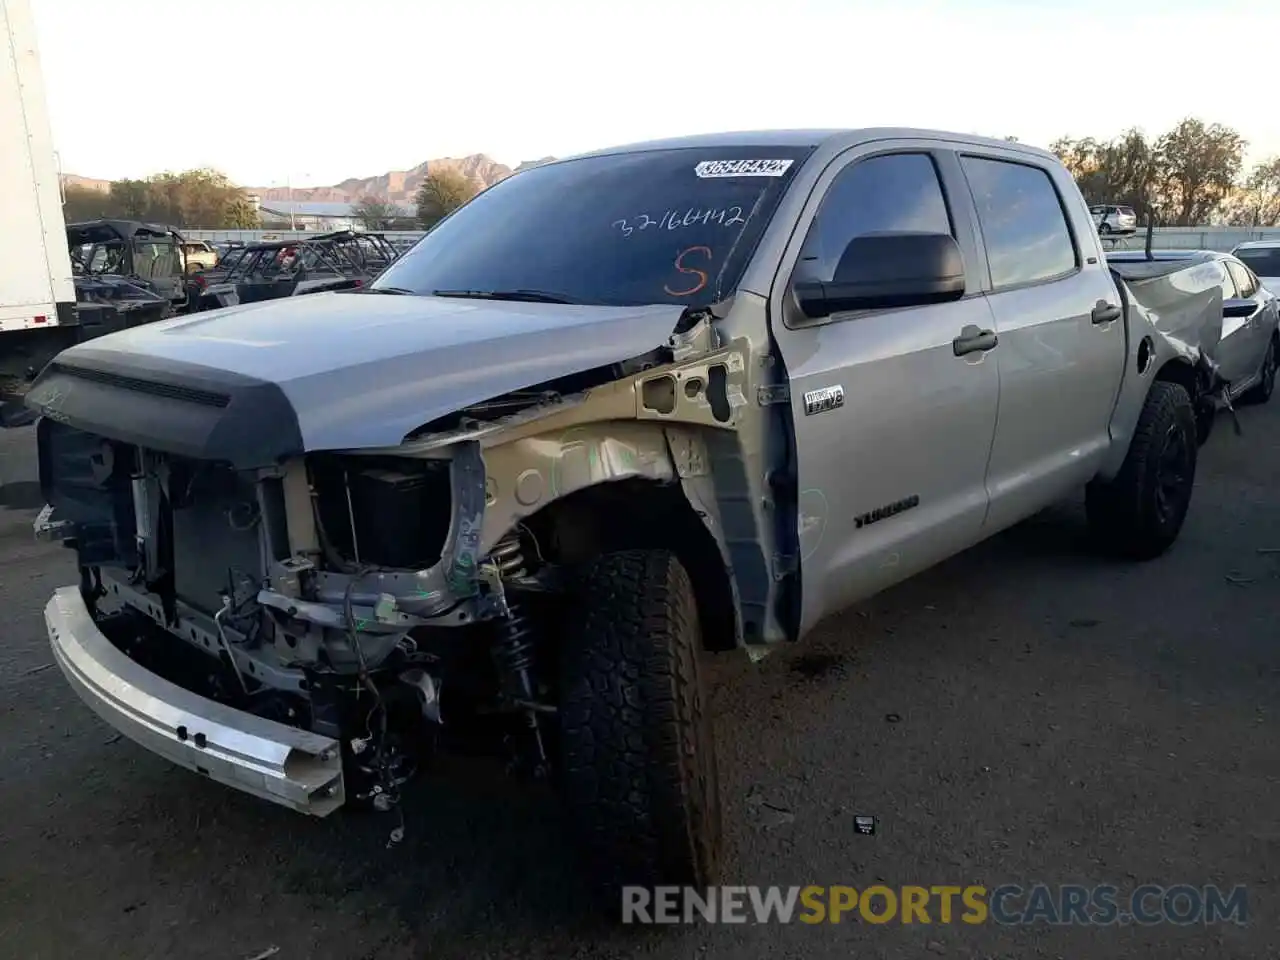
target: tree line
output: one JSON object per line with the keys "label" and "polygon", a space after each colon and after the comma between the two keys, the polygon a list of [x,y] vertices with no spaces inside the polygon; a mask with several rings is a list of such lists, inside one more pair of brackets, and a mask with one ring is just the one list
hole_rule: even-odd
{"label": "tree line", "polygon": [[1189,117],[1164,134],[1151,138],[1136,126],[1109,140],[1060,138],[1049,146],[1073,175],[1089,204],[1123,204],[1132,207],[1143,226],[1150,220],[1157,226],[1192,226],[1215,224],[1249,227],[1280,226],[1280,155],[1265,159],[1246,170],[1243,158],[1249,142],[1237,131],[1224,125]]}
{"label": "tree line", "polygon": [[392,202],[368,195],[360,198],[353,208],[353,217],[368,230],[430,229],[438,222],[475,196],[480,191],[480,185],[457,170],[446,168],[428,174],[416,192],[412,212]]}
{"label": "tree line", "polygon": [[[1062,137],[1049,147],[1064,161],[1090,205],[1106,203],[1131,206],[1144,226],[1150,218],[1157,226],[1192,226],[1214,224],[1253,227],[1280,226],[1280,156],[1273,156],[1245,169],[1246,139],[1233,128],[1191,117],[1153,138],[1135,126],[1112,139]],[[416,220],[426,230],[475,195],[479,186],[457,171],[445,169],[428,175],[415,196]],[[372,229],[391,229],[390,223],[405,224],[411,216],[410,212],[367,197],[357,209],[366,211],[365,225]]]}
{"label": "tree line", "polygon": [[[1251,227],[1280,226],[1280,155],[1266,159],[1245,170],[1244,156],[1248,143],[1238,131],[1224,125],[1188,117],[1166,133],[1151,138],[1136,126],[1111,139],[1061,137],[1049,146],[1074,176],[1088,203],[1131,205],[1143,225],[1151,220],[1158,226],[1190,226],[1216,224]],[[163,173],[141,180],[114,180],[106,192],[71,184],[65,188],[67,221],[116,217],[195,227],[254,229],[261,223],[245,192],[215,170],[199,169],[176,173]],[[430,172],[418,189],[412,210],[373,196],[361,197],[353,207],[353,218],[369,230],[429,229],[479,192],[480,185],[454,169]]]}
{"label": "tree line", "polygon": [[235,186],[221,172],[202,168],[176,173],[160,173],[144,179],[125,179],[111,182],[107,191],[102,191],[80,185],[67,185],[64,190],[64,216],[71,223],[102,218],[117,218],[161,223],[176,227],[199,227],[233,229],[253,229],[259,226],[259,216],[244,190]]}

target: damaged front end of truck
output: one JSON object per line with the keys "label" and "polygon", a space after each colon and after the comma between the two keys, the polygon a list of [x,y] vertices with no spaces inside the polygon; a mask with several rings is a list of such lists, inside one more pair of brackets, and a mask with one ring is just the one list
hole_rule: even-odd
{"label": "damaged front end of truck", "polygon": [[[722,340],[713,309],[666,308],[621,312],[633,335],[550,366],[591,366],[471,401],[401,434],[394,417],[378,417],[360,446],[339,447],[370,391],[336,397],[339,384],[324,388],[334,402],[296,433],[280,426],[295,417],[273,384],[237,380],[176,360],[164,372],[146,371],[145,352],[112,351],[109,339],[68,351],[46,370],[27,398],[39,415],[40,480],[48,504],[36,522],[37,535],[75,549],[82,583],[58,590],[45,611],[58,662],[82,698],[109,722],[146,747],[205,776],[306,813],[324,816],[347,802],[394,809],[400,788],[441,746],[499,752],[514,771],[539,779],[549,774],[556,749],[556,639],[570,616],[576,565],[602,551],[660,543],[675,549],[698,586],[699,616],[710,645],[731,647],[743,639],[742,602],[732,569],[752,571],[751,633],[777,633],[758,622],[779,586],[766,574],[763,515],[734,499],[732,471],[711,469],[742,463],[743,436],[759,432],[761,412],[747,401],[750,343]],[[174,326],[201,322],[189,317],[146,328],[153,344]],[[300,438],[327,417],[324,450]],[[359,302],[404,308],[413,298],[363,297]],[[618,348],[631,353],[614,362],[595,362]],[[321,302],[354,303],[350,296],[325,294]],[[407,396],[404,409],[430,407]],[[665,340],[648,333],[675,325]]]}

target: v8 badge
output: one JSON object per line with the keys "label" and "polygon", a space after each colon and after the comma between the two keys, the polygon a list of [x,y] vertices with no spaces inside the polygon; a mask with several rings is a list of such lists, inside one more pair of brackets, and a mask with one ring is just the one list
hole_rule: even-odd
{"label": "v8 badge", "polygon": [[844,407],[845,393],[842,385],[833,386],[806,392],[804,396],[805,414],[808,416]]}

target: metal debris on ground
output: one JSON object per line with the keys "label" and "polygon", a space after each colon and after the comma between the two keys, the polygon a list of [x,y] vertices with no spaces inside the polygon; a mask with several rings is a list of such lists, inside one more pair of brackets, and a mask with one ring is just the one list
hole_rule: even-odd
{"label": "metal debris on ground", "polygon": [[243,958],[246,960],[268,960],[268,958],[275,956],[280,953],[280,947],[273,945],[268,947],[264,950],[250,957]]}
{"label": "metal debris on ground", "polygon": [[1231,575],[1226,575],[1225,580],[1229,583],[1240,586],[1251,584],[1257,581],[1254,578]]}
{"label": "metal debris on ground", "polygon": [[869,815],[854,815],[854,826],[857,833],[863,835],[874,835],[877,827],[877,818]]}

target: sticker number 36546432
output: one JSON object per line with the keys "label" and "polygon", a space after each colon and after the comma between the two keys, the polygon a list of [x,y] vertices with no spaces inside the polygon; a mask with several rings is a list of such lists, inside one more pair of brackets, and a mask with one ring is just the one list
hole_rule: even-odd
{"label": "sticker number 36546432", "polygon": [[699,162],[695,167],[695,175],[700,178],[755,177],[782,177],[793,163],[792,159],[742,159],[740,160],[712,160]]}

